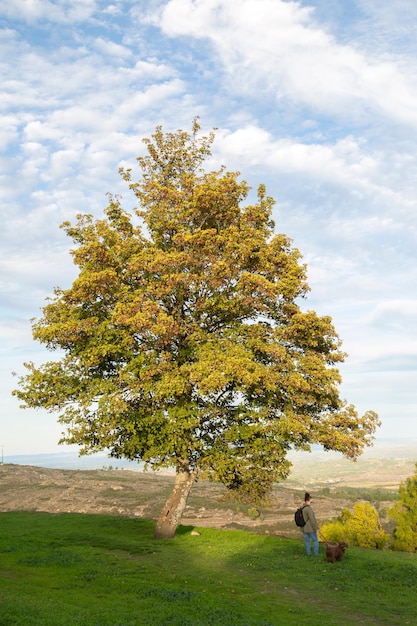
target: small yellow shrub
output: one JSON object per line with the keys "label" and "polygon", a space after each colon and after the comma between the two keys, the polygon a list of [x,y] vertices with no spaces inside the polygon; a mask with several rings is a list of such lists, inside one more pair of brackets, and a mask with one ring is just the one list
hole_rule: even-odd
{"label": "small yellow shrub", "polygon": [[333,543],[337,543],[340,541],[345,540],[346,536],[345,529],[343,525],[340,521],[335,521],[333,522],[329,522],[322,525],[320,530],[322,535],[322,539],[329,542]]}
{"label": "small yellow shrub", "polygon": [[377,510],[372,506],[370,502],[365,501],[354,504],[353,513],[347,508],[343,509],[342,513],[336,520],[322,525],[321,530],[324,539],[336,543],[343,540],[350,544],[362,547],[382,549],[386,546],[390,538],[388,534],[383,531]]}

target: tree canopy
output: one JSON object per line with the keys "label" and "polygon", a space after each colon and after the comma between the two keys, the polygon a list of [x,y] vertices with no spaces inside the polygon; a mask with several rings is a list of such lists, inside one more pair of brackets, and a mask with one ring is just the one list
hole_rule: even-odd
{"label": "tree canopy", "polygon": [[154,469],[171,466],[177,471],[174,491],[159,519],[156,536],[173,536],[192,483],[200,474],[223,483],[240,497],[251,501],[265,495],[274,481],[286,479],[291,467],[286,455],[290,448],[308,449],[313,443],[355,459],[371,441],[379,421],[373,410],[361,415],[338,394],[341,377],[337,366],[345,357],[330,318],[300,307],[309,290],[300,253],[285,234],[276,234],[271,216],[274,201],[260,184],[255,202],[248,203],[250,188],[237,171],[206,171],[203,164],[210,156],[215,133],[200,137],[198,120],[194,120],[191,132],[164,133],[160,126],[146,143],[147,153],[137,159],[141,175],[136,181],[131,168],[120,172],[139,203],[133,211],[123,210],[120,198],[111,195],[102,220],[87,214],[79,215],[76,224],[65,223],[63,227],[75,245],[72,254],[80,273],[69,289],[57,289],[33,327],[33,337],[59,356],[40,366],[28,362],[15,394],[28,406],[57,411],[65,430],[61,443],[78,444],[82,454],[105,450],[112,456],[142,461]]}

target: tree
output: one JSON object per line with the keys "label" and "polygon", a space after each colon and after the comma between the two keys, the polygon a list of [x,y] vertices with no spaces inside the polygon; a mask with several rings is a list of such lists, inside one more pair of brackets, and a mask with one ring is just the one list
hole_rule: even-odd
{"label": "tree", "polygon": [[417,462],[414,475],[406,479],[405,483],[401,483],[399,490],[399,499],[388,512],[391,518],[397,523],[393,533],[393,537],[392,546],[394,550],[406,551],[413,552],[417,552]]}
{"label": "tree", "polygon": [[248,502],[264,497],[274,481],[286,479],[291,465],[285,456],[290,448],[307,449],[314,442],[354,459],[372,439],[379,420],[372,410],[359,417],[354,407],[340,399],[338,389],[341,379],[336,364],[345,358],[330,317],[302,311],[298,303],[307,294],[306,269],[287,235],[273,233],[271,214],[274,201],[260,184],[256,203],[241,206],[250,193],[247,183],[239,180],[239,172],[205,171],[202,164],[210,156],[214,133],[201,137],[196,119],[191,132],[164,133],[160,126],[146,143],[147,155],[137,159],[143,175],[135,182],[130,169],[120,171],[139,202],[130,214],[121,207],[120,199],[110,195],[104,218],[97,220],[90,215],[80,215],[75,226],[65,222],[63,228],[76,244],[72,254],[80,273],[69,290],[56,289],[53,297],[43,310],[43,317],[33,324],[33,338],[64,355],[39,367],[30,362],[15,393],[27,406],[59,411],[59,420],[66,428],[60,443],[79,444],[81,454],[105,450],[113,457],[142,461],[150,468],[175,467],[175,486],[158,520],[155,538],[173,537],[193,482],[201,475],[221,482]]}
{"label": "tree", "polygon": [[361,546],[361,547],[382,549],[389,542],[389,535],[385,533],[381,525],[378,512],[369,501],[365,501],[355,503],[352,513],[348,508],[343,509],[340,516],[334,521],[322,525],[321,530],[325,539],[332,542],[346,541],[351,545]]}

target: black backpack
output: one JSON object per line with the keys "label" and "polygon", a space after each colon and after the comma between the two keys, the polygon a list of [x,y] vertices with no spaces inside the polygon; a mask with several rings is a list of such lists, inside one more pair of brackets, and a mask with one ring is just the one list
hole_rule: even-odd
{"label": "black backpack", "polygon": [[305,526],[306,522],[303,515],[303,509],[305,505],[296,510],[294,517],[295,523],[298,527],[302,527],[301,528]]}

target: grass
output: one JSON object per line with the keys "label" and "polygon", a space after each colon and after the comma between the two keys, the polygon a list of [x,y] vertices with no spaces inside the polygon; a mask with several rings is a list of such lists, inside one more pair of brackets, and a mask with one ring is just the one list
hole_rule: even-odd
{"label": "grass", "polygon": [[349,548],[342,563],[326,564],[322,546],[319,558],[305,556],[302,541],[253,534],[245,531],[225,531],[202,528],[197,536],[191,535],[192,527],[180,527],[175,540],[152,541],[154,524],[145,520],[106,516],[13,512],[0,514],[0,624],[6,626],[169,626],[253,626],[290,625],[328,626],[361,624],[392,626],[417,623],[417,606],[415,600],[415,582],[417,578],[417,555]]}

